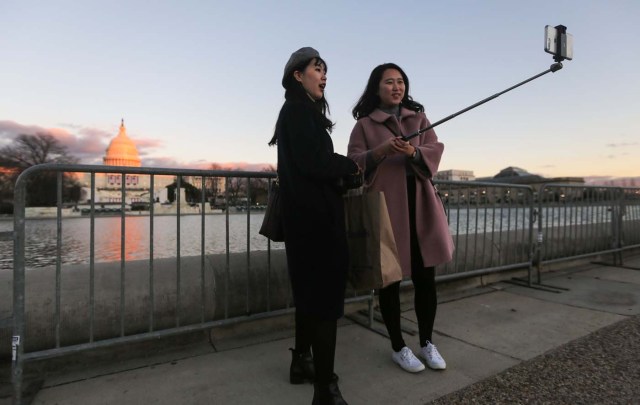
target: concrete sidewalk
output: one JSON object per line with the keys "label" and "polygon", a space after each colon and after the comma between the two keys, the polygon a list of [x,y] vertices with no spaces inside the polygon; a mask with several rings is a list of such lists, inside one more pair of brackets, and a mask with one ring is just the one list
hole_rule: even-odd
{"label": "concrete sidewalk", "polygon": [[[436,322],[434,340],[449,365],[446,371],[426,370],[417,374],[404,373],[392,360],[389,339],[346,319],[339,325],[335,372],[340,376],[340,389],[350,405],[375,404],[424,404],[473,384],[600,329],[640,313],[640,255],[625,259],[625,268],[590,263],[545,275],[545,283],[569,289],[557,293],[527,288],[503,282],[467,291],[462,295],[441,297]],[[214,342],[217,350],[204,342],[170,354],[95,368],[90,364],[73,372],[49,375],[32,401],[36,404],[310,404],[314,388],[309,384],[293,386],[288,383],[289,349],[294,344],[289,331],[264,335],[258,344],[250,339]],[[417,329],[413,310],[402,312],[407,329]],[[419,347],[417,336],[407,334],[404,339],[415,352]]]}

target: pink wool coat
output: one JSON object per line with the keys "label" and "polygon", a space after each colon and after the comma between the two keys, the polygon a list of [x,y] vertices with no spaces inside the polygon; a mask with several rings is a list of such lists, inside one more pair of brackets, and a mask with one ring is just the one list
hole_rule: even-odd
{"label": "pink wool coat", "polygon": [[[416,189],[416,227],[421,253],[425,267],[435,266],[451,260],[454,247],[443,206],[429,178],[437,173],[444,147],[438,140],[435,131],[431,129],[410,140],[410,144],[419,149],[422,160],[429,171],[412,162],[411,167],[415,173]],[[386,158],[380,162],[374,170],[365,180],[365,191],[383,191],[387,205],[404,276],[411,276],[409,215],[407,198],[406,167],[408,159],[405,155],[397,154]],[[368,116],[358,120],[351,134],[348,149],[348,157],[353,158],[367,174],[367,152],[395,135],[383,123],[391,127],[395,134],[409,135],[430,124],[425,114],[401,108],[399,120],[394,116],[377,109]]]}

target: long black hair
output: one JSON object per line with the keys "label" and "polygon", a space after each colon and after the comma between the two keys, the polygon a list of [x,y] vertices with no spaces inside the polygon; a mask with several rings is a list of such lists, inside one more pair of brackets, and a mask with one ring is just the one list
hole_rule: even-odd
{"label": "long black hair", "polygon": [[353,117],[357,120],[367,116],[380,106],[381,100],[378,93],[381,80],[385,71],[389,69],[395,69],[399,71],[403,78],[405,86],[405,92],[401,102],[401,106],[416,112],[424,112],[424,106],[418,102],[413,100],[409,93],[410,88],[408,76],[399,66],[393,63],[386,63],[375,67],[371,73],[364,92],[356,104],[352,111]]}
{"label": "long black hair", "polygon": [[[292,74],[296,71],[304,71],[306,67],[312,63],[316,66],[324,66],[325,72],[329,70],[326,63],[321,57],[313,57],[294,66],[284,84],[285,90],[285,100],[296,101],[309,105],[316,113],[316,119],[324,129],[325,128],[328,132],[332,131],[334,124],[327,116],[330,112],[329,105],[323,93],[322,98],[315,101],[311,99],[302,85]],[[272,146],[277,143],[277,133],[275,132],[268,145]]]}

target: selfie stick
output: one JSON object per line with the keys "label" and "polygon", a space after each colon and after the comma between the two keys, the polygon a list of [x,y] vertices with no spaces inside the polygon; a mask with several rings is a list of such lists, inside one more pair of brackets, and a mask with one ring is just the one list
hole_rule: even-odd
{"label": "selfie stick", "polygon": [[495,94],[464,109],[449,116],[430,125],[411,134],[404,136],[402,136],[403,140],[407,141],[455,117],[470,110],[498,97],[499,96],[520,86],[538,78],[550,72],[555,72],[563,68],[563,63],[557,62],[552,64],[549,69],[515,85],[501,92]]}
{"label": "selfie stick", "polygon": [[566,59],[572,60],[573,56],[573,37],[567,33],[567,28],[563,25],[557,25],[554,27],[547,25],[545,28],[545,43],[546,41],[545,51],[553,55],[553,58],[556,62],[547,70],[530,78],[494,95],[476,103],[462,110],[428,126],[412,134],[401,136],[402,140],[407,141],[436,126],[448,121],[453,118],[493,99],[524,84],[543,76],[550,72],[556,72],[562,68],[562,61]]}

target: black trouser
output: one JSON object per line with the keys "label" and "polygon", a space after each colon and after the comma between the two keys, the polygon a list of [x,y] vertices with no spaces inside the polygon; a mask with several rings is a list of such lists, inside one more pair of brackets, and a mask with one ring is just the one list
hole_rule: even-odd
{"label": "black trouser", "polygon": [[[425,346],[427,341],[431,342],[437,306],[437,300],[435,280],[435,267],[429,267],[425,268],[420,251],[419,242],[416,229],[416,187],[414,177],[407,177],[407,190],[410,228],[411,276],[414,287],[414,307],[418,322],[420,345]],[[391,340],[393,350],[397,352],[405,346],[401,331],[400,321],[401,315],[399,292],[400,283],[398,282],[379,290],[379,303],[381,313]]]}
{"label": "black trouser", "polygon": [[331,320],[321,319],[317,317],[300,313],[296,310],[295,319],[296,325],[295,350],[301,352],[307,352],[311,349],[313,354],[313,358],[317,383],[328,384],[333,379],[337,329],[337,320]]}

